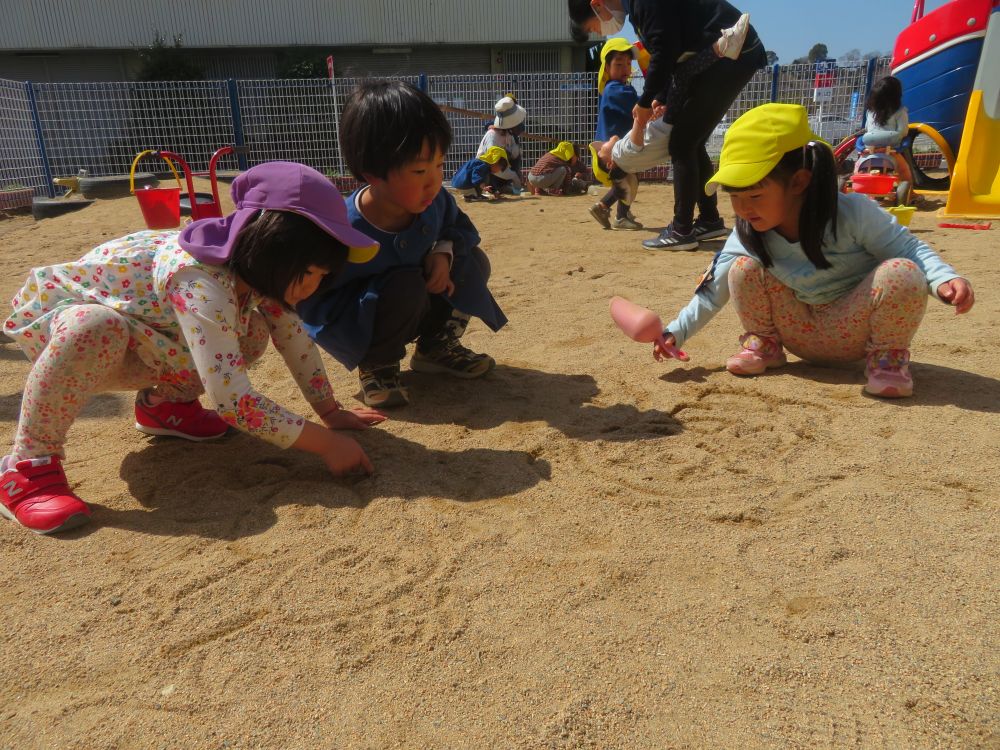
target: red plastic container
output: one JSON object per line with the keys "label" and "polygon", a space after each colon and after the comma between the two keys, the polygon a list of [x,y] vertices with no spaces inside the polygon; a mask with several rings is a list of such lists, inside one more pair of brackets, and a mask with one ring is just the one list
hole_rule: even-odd
{"label": "red plastic container", "polygon": [[152,188],[148,187],[134,192],[139,204],[148,229],[166,229],[175,228],[180,225],[180,188]]}
{"label": "red plastic container", "polygon": [[852,188],[855,192],[876,195],[883,195],[891,193],[895,190],[896,182],[896,178],[892,175],[863,173],[856,173],[851,176]]}

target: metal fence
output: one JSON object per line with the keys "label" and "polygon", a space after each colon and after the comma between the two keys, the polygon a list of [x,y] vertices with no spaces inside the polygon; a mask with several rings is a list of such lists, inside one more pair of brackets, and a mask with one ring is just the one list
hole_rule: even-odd
{"label": "metal fence", "polygon": [[[227,144],[246,145],[247,153],[220,163],[220,169],[235,169],[275,159],[297,160],[331,175],[346,174],[337,138],[340,113],[348,96],[360,79],[340,78],[329,80],[247,80],[141,83],[26,83],[0,80],[0,189],[14,184],[34,188],[36,195],[53,195],[52,177],[77,174],[82,168],[94,176],[127,174],[136,152],[149,148],[169,149],[182,155],[196,171],[205,170],[213,150]],[[475,153],[496,99],[512,92],[529,113],[529,132],[583,145],[592,140],[598,109],[595,73],[507,74],[482,76],[463,75],[415,76],[407,80],[423,89],[444,108],[454,133],[453,145],[446,159],[447,176]],[[889,58],[885,58],[820,72],[813,64],[768,67],[756,73],[707,142],[710,154],[718,154],[726,127],[743,112],[766,101],[780,101],[807,105],[816,133],[834,142],[861,128],[865,99],[873,81],[889,73]],[[522,145],[527,166],[550,147],[528,139]],[[826,90],[814,102],[817,82]]]}

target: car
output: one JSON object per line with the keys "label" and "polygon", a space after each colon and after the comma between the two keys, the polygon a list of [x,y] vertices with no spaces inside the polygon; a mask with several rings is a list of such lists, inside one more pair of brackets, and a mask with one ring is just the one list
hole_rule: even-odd
{"label": "car", "polygon": [[833,146],[862,129],[862,124],[841,116],[829,114],[823,114],[821,118],[817,113],[808,118],[810,126],[815,133]]}

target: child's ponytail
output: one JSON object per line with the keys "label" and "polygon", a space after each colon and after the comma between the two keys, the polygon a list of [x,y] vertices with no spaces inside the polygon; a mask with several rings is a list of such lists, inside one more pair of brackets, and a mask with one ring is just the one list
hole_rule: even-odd
{"label": "child's ponytail", "polygon": [[803,148],[803,167],[812,173],[809,185],[804,195],[799,220],[799,240],[805,254],[817,269],[830,269],[831,265],[822,252],[823,239],[828,225],[832,225],[832,232],[835,240],[837,231],[838,185],[836,167],[832,150],[825,144],[810,140]]}

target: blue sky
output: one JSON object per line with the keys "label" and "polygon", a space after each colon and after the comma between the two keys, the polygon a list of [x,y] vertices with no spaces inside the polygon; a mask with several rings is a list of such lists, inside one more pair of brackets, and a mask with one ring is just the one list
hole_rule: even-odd
{"label": "blue sky", "polygon": [[[858,49],[862,55],[875,50],[887,55],[891,54],[896,36],[909,24],[913,5],[912,0],[841,0],[822,2],[814,0],[730,0],[738,9],[751,14],[751,21],[763,40],[766,48],[779,54],[779,63],[788,64],[798,57],[804,57],[815,43],[827,44],[830,57],[836,58],[853,49]],[[943,5],[946,0],[926,0],[925,13]],[[635,39],[634,31],[628,25],[627,30],[631,39]]]}

